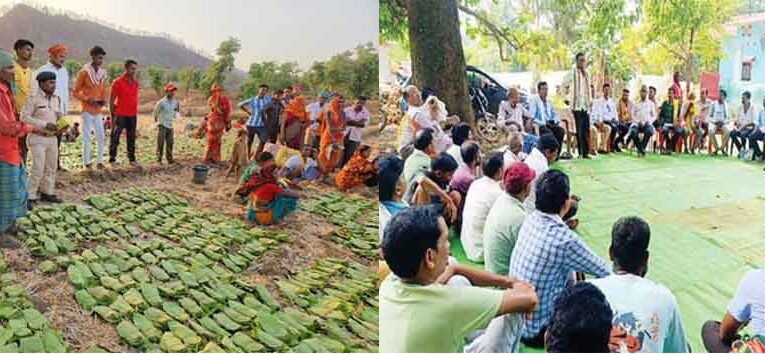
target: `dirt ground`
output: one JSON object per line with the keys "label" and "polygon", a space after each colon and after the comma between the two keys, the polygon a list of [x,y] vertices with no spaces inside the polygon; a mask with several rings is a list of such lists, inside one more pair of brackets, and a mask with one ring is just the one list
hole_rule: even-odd
{"label": "dirt ground", "polygon": [[[247,209],[232,195],[238,184],[238,177],[225,178],[225,166],[211,168],[204,186],[192,183],[193,166],[199,163],[199,157],[177,157],[178,164],[172,165],[149,164],[136,168],[123,165],[104,170],[60,172],[57,181],[58,195],[66,202],[79,203],[88,196],[133,187],[147,187],[178,195],[188,200],[192,206],[243,220]],[[67,281],[65,272],[60,272],[52,276],[43,275],[37,268],[37,263],[26,248],[17,246],[3,250],[11,272],[15,274],[22,286],[26,287],[35,306],[46,316],[52,327],[61,331],[71,350],[79,352],[98,347],[114,352],[124,352],[132,350],[122,342],[112,326],[94,315],[89,315],[81,311],[74,299],[74,289]],[[346,248],[330,240],[331,234],[337,228],[319,216],[299,210],[285,218],[280,224],[265,228],[281,230],[293,238],[278,249],[266,253],[245,272],[246,276],[267,284],[270,288],[274,288],[273,281],[298,272],[316,259],[329,257],[349,259],[375,267],[376,262],[359,257]],[[301,186],[310,198],[335,190],[335,186],[319,182],[314,182]],[[369,108],[373,115],[373,122],[364,132],[365,140],[376,149],[378,145],[376,134],[376,117],[379,110],[374,103]],[[348,192],[349,196],[376,200],[377,190],[361,186],[357,191]],[[154,119],[147,115],[140,115],[138,127],[141,134],[151,134]],[[199,117],[184,118],[177,123],[180,131],[187,122],[198,121]],[[70,114],[70,119],[77,121],[78,117]],[[120,146],[120,155],[124,154],[124,146]]]}

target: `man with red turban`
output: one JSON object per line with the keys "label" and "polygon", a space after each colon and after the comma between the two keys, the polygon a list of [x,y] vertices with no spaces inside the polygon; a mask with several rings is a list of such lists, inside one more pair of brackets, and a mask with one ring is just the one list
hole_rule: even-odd
{"label": "man with red turban", "polygon": [[[54,94],[60,98],[60,110],[62,117],[67,115],[67,110],[69,98],[69,75],[67,69],[63,66],[67,56],[67,48],[63,45],[58,43],[48,48],[49,62],[41,66],[33,73],[32,77],[35,78],[42,72],[53,72],[56,76],[56,85]],[[31,92],[30,97],[36,96],[40,90],[39,86],[35,81],[31,86]],[[57,134],[57,145],[60,150],[61,134]],[[61,170],[60,161],[60,153],[57,164],[58,169]]]}

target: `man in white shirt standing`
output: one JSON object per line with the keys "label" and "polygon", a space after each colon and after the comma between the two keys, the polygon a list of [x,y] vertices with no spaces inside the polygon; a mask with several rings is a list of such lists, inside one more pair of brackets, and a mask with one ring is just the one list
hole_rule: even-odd
{"label": "man in white shirt standing", "polygon": [[502,195],[503,191],[499,181],[503,178],[503,156],[498,153],[492,153],[483,164],[483,177],[480,177],[471,184],[465,199],[463,212],[462,229],[460,235],[468,259],[474,262],[482,263],[484,259],[483,236],[483,231],[486,220],[490,210],[497,198]]}
{"label": "man in white shirt standing", "polygon": [[653,102],[647,99],[647,89],[645,85],[642,85],[640,92],[640,99],[633,107],[633,122],[630,128],[630,137],[635,143],[637,150],[638,156],[644,157],[647,144],[654,132],[652,124],[653,117],[656,117],[656,107]]}
{"label": "man in white shirt standing", "polygon": [[309,113],[310,125],[305,138],[304,144],[311,146],[317,150],[319,146],[318,130],[319,126],[318,118],[321,112],[324,108],[330,96],[327,91],[322,91],[318,96],[317,101],[310,104],[306,107],[306,111]]}
{"label": "man in white shirt standing", "polygon": [[600,289],[606,297],[614,313],[609,344],[610,352],[671,353],[689,352],[684,327],[675,296],[664,286],[645,278],[648,269],[650,230],[649,225],[638,217],[625,217],[617,220],[611,231],[612,239],[609,254],[613,264],[613,274],[603,278],[592,280],[591,283]]}
{"label": "man in white shirt standing", "polygon": [[763,109],[759,113],[755,122],[755,128],[753,132],[749,135],[750,141],[750,146],[753,150],[752,160],[763,160],[763,153],[759,146],[758,141],[765,141],[765,96],[763,102]]}
{"label": "man in white shirt standing", "polygon": [[[611,97],[611,91],[610,84],[606,83],[602,87],[603,93],[603,97],[594,101],[592,109],[591,119],[590,134],[593,146],[597,146],[597,153],[607,153],[608,147],[612,146],[613,139],[617,131],[616,126],[616,107],[615,103]],[[600,146],[596,143],[600,132]]]}
{"label": "man in white shirt standing", "polygon": [[[713,155],[717,155],[721,151],[727,156],[727,148],[731,129],[728,125],[730,118],[730,109],[726,101],[727,93],[721,88],[718,99],[712,106],[712,110],[710,115],[711,121],[709,124],[709,135],[714,147]],[[720,148],[715,135],[717,131],[722,131],[722,148]]]}
{"label": "man in white shirt standing", "polygon": [[549,165],[556,161],[557,151],[560,147],[552,134],[546,134],[541,137],[540,138],[538,146],[533,149],[529,155],[524,161],[531,169],[535,171],[535,178],[532,182],[531,192],[524,202],[524,206],[528,212],[535,210],[536,193],[535,188],[537,179],[545,172],[549,169]]}
{"label": "man in white shirt standing", "polygon": [[583,158],[587,159],[590,149],[587,137],[590,123],[589,114],[591,107],[592,98],[594,89],[591,89],[589,77],[587,73],[587,60],[584,54],[580,52],[575,55],[576,66],[572,69],[573,81],[570,99],[568,103],[571,109],[575,119],[577,140],[577,145],[579,152],[579,158]]}
{"label": "man in white shirt standing", "polygon": [[[61,44],[55,44],[48,49],[49,58],[49,62],[43,65],[36,70],[32,76],[33,80],[30,86],[32,91],[30,96],[34,98],[40,90],[35,78],[42,72],[53,72],[56,76],[56,86],[54,94],[59,97],[61,103],[60,107],[61,117],[66,116],[69,98],[69,75],[67,70],[64,66],[67,54],[67,48]],[[61,134],[57,134],[57,146],[60,151]],[[60,163],[60,154],[58,154],[58,159],[57,166],[58,170],[62,170]]]}
{"label": "man in white shirt standing", "polygon": [[743,159],[747,151],[745,146],[750,134],[754,131],[755,109],[751,103],[751,94],[748,90],[742,93],[742,105],[738,113],[734,128],[730,131],[730,137],[735,145],[739,152],[739,158]]}

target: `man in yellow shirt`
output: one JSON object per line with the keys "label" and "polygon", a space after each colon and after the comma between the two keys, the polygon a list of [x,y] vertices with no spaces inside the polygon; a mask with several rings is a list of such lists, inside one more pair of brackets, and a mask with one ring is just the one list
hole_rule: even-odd
{"label": "man in yellow shirt", "polygon": [[[15,88],[14,95],[14,110],[18,118],[26,99],[31,95],[31,83],[33,79],[33,71],[29,66],[34,50],[34,45],[31,41],[24,39],[19,39],[14,44],[14,49],[16,53],[16,62],[14,65],[14,84]],[[22,160],[26,165],[27,146],[26,141],[26,136],[19,139],[19,145],[21,150]]]}

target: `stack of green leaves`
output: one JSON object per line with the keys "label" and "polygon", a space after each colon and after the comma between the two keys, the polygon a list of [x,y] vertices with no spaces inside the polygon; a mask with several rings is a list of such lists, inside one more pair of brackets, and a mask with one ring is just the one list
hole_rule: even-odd
{"label": "stack of green leaves", "polygon": [[127,239],[137,236],[141,233],[138,228],[120,222],[96,210],[70,204],[59,204],[57,205],[44,205],[36,208],[25,217],[17,219],[17,224],[21,230],[19,238],[34,256],[48,258],[39,265],[41,272],[50,273],[58,271],[59,267],[68,265],[69,261],[68,255],[77,249],[81,242]]}
{"label": "stack of green leaves", "polygon": [[28,299],[26,289],[18,285],[18,281],[9,273],[4,273],[0,278],[0,320],[2,324],[0,328],[0,353],[37,352],[67,352],[68,349],[59,332],[50,328],[47,320],[32,304]]}

